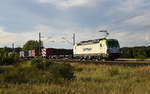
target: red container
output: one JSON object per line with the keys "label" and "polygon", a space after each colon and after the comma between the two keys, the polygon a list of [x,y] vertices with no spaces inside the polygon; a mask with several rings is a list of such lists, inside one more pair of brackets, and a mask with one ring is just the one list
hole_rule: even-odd
{"label": "red container", "polygon": [[32,50],[32,57],[40,56],[39,55],[39,50]]}
{"label": "red container", "polygon": [[51,48],[46,48],[42,49],[42,55],[43,57],[47,57],[53,55],[53,49]]}

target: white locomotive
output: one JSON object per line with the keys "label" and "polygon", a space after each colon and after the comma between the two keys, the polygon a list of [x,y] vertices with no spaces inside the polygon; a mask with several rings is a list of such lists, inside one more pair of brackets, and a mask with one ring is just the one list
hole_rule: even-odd
{"label": "white locomotive", "polygon": [[120,47],[118,41],[119,40],[113,39],[108,39],[104,38],[102,39],[98,39],[85,41],[81,41],[81,42],[75,45],[74,46],[73,51],[74,57],[77,57],[81,59],[109,59],[113,60],[119,57],[120,55]]}

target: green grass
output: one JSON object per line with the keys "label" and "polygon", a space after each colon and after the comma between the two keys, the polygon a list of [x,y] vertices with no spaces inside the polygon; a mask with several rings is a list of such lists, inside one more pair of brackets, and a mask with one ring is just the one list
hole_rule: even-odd
{"label": "green grass", "polygon": [[[69,81],[62,84],[58,84],[40,83],[34,83],[16,84],[1,84],[0,87],[0,94],[149,94],[150,90],[150,66],[140,67],[130,67],[118,66],[98,65],[92,65],[76,64],[72,64],[73,67],[74,65],[75,71],[75,76],[76,76],[75,80]],[[23,64],[23,66],[26,66],[26,64]],[[29,64],[28,66],[31,64],[27,63]]]}
{"label": "green grass", "polygon": [[119,58],[115,60],[123,60],[132,61],[145,60],[150,60],[150,58]]}

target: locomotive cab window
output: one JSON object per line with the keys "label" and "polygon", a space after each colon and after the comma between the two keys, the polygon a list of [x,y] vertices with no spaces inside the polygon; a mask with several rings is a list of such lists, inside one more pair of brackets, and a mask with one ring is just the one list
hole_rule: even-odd
{"label": "locomotive cab window", "polygon": [[119,48],[119,44],[118,41],[113,40],[109,40],[107,43],[108,47],[111,48]]}
{"label": "locomotive cab window", "polygon": [[100,44],[100,47],[102,47],[102,44]]}

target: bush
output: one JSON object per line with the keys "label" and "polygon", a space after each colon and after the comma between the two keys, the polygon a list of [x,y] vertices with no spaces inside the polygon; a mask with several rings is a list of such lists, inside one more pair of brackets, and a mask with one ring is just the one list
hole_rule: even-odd
{"label": "bush", "polygon": [[29,67],[24,67],[20,66],[14,67],[10,69],[6,69],[0,68],[0,83],[12,83],[16,84],[17,82],[17,84],[24,83],[64,83],[64,82],[72,79],[76,76],[74,76],[74,71],[73,73],[74,68],[69,64],[63,63],[56,63],[51,61],[45,60],[44,60],[41,58],[36,58],[31,61],[31,66]]}
{"label": "bush", "polygon": [[61,63],[55,63],[57,64],[53,64],[53,65],[48,68],[50,68],[49,71],[53,74],[54,78],[56,78],[60,77],[64,79],[65,80],[70,80],[74,78],[75,77],[74,74],[74,68],[69,64],[64,63],[60,64]]}
{"label": "bush", "polygon": [[41,70],[45,70],[48,69],[49,66],[53,64],[54,64],[54,62],[46,60],[44,60],[40,57],[38,57],[31,60],[31,62],[32,66],[37,68]]}
{"label": "bush", "polygon": [[52,76],[53,74],[54,79],[58,80],[57,79],[57,78],[61,78],[65,79],[70,80],[74,78],[74,71],[73,73],[74,69],[70,64],[62,63],[56,63],[52,61],[46,60],[41,59],[43,58],[37,57],[39,58],[34,58],[31,62],[31,63],[33,66],[34,67],[40,70],[46,70],[50,72],[51,72]]}
{"label": "bush", "polygon": [[7,56],[8,55],[4,55],[4,53],[1,53],[0,61],[0,65],[10,65],[17,64],[19,61],[19,55],[18,57],[17,53],[13,52],[11,54]]}
{"label": "bush", "polygon": [[25,68],[22,67],[14,69],[7,71],[6,71],[0,74],[0,83],[10,83],[14,84],[29,83],[50,83],[54,82],[54,80],[52,74],[49,72],[37,70],[36,68],[31,67]]}

